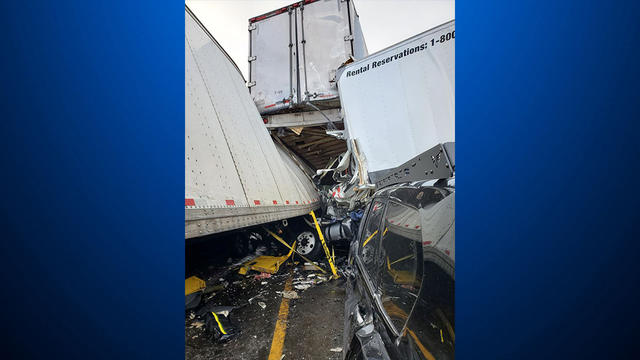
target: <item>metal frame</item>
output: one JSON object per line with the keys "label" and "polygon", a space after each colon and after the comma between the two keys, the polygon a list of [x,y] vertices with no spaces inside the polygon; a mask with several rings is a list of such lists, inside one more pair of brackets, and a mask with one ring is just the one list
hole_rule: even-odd
{"label": "metal frame", "polygon": [[328,117],[334,123],[342,121],[342,117],[339,109],[328,109],[321,112],[315,111],[310,111],[290,113],[267,115],[263,115],[263,119],[267,119],[266,126],[268,128],[291,127],[306,126],[314,126],[327,124],[328,122],[322,113]]}
{"label": "metal frame", "polygon": [[439,144],[399,166],[394,169],[369,173],[371,179],[379,189],[390,185],[401,183],[417,181],[449,178],[454,176],[455,166],[455,143]]}
{"label": "metal frame", "polygon": [[185,209],[185,238],[187,239],[227,231],[233,230],[299,216],[308,214],[312,210],[320,209],[320,202],[294,206],[272,206],[225,208],[193,209]]}

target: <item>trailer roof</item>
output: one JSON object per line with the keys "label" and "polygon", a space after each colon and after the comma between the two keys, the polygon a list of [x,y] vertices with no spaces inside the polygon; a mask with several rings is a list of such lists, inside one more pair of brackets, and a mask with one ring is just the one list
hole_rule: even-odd
{"label": "trailer roof", "polygon": [[234,66],[246,84],[246,80],[243,75],[239,68],[235,62],[218,42],[203,24],[197,17],[190,9],[185,3],[185,9],[187,12],[195,21],[202,29],[213,42],[222,52]]}
{"label": "trailer roof", "polygon": [[263,20],[270,17],[286,12],[291,8],[295,8],[308,4],[318,1],[319,0],[303,0],[305,1],[300,1],[286,6],[269,12],[263,14],[249,19],[249,23],[252,23]]}

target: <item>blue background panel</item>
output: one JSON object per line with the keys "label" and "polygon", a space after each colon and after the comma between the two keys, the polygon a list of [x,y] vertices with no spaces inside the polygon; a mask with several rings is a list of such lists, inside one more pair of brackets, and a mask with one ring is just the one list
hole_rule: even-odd
{"label": "blue background panel", "polygon": [[638,97],[638,6],[636,2],[537,1],[456,2],[457,29],[456,58],[457,100],[457,284],[456,289],[457,357],[461,359],[575,359],[623,358],[632,345],[637,353],[638,316],[636,291],[638,282],[636,257],[639,251],[637,231]]}
{"label": "blue background panel", "polygon": [[3,220],[2,243],[3,329],[3,354],[24,358],[148,358],[180,358],[184,357],[183,266],[184,109],[183,4],[151,1],[30,1],[1,3],[0,10],[3,37],[2,96],[2,176],[4,195],[0,205]]}

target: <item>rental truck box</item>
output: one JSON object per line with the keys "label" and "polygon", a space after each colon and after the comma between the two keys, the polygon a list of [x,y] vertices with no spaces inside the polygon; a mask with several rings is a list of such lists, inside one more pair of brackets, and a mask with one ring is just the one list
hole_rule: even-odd
{"label": "rental truck box", "polygon": [[[434,168],[427,171],[452,172],[454,164],[445,161],[454,162],[455,124],[455,19],[405,40],[344,67],[339,71],[338,84],[345,124],[349,139],[355,140],[365,160],[370,183],[376,183],[392,175],[395,181],[403,178],[416,169],[413,165],[423,163],[417,159],[400,173],[389,175],[389,171],[433,148],[433,153],[425,154],[432,158]],[[416,178],[432,177],[437,178],[434,174],[422,174]]]}

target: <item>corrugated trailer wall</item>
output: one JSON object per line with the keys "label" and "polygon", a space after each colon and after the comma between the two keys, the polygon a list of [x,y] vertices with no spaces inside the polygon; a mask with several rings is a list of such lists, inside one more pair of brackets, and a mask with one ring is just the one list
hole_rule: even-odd
{"label": "corrugated trailer wall", "polygon": [[248,92],[241,74],[225,52],[202,26],[186,7],[185,10],[185,238],[196,237],[305,214],[319,205],[316,188],[289,155],[278,150],[269,135]]}

